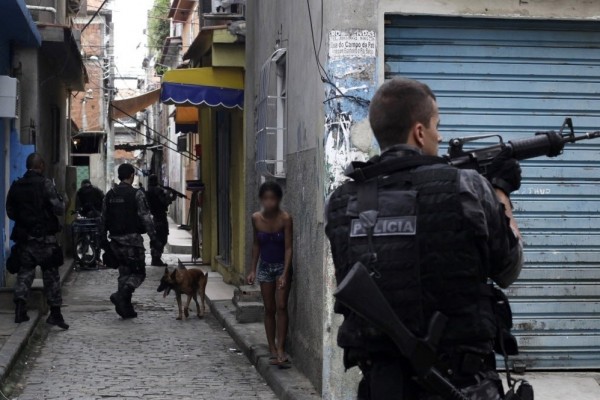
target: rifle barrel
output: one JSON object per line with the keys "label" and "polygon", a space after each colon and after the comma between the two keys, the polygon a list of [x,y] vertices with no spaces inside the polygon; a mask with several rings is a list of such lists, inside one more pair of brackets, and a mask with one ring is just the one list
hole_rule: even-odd
{"label": "rifle barrel", "polygon": [[600,138],[600,131],[596,131],[592,132],[588,132],[582,135],[573,137],[572,140],[567,141],[569,142],[575,142],[583,140],[591,139]]}

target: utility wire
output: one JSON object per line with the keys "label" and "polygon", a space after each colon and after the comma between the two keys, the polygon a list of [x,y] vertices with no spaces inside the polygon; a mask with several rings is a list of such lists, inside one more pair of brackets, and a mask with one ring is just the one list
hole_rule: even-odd
{"label": "utility wire", "polygon": [[[111,105],[110,106],[116,109],[128,117],[132,119],[138,123],[144,126],[148,129],[169,142],[175,145],[179,144],[178,143],[172,140],[167,136],[160,133],[152,128],[143,121],[141,121],[136,118],[120,108],[111,103]],[[189,159],[193,160],[197,160],[198,158],[194,156],[194,158],[190,157],[186,155]],[[119,122],[125,126],[122,122],[119,121]],[[180,154],[185,155],[183,152]],[[132,128],[127,127],[131,130]],[[192,154],[188,152],[190,155]]]}
{"label": "utility wire", "polygon": [[100,6],[95,12],[88,22],[84,26],[81,30],[82,33],[90,24],[99,13],[100,11],[103,7],[108,1],[109,0],[104,0],[102,4]]}
{"label": "utility wire", "polygon": [[197,158],[180,151],[175,148],[173,148],[164,143],[157,142],[155,139],[148,135],[143,133],[140,131],[135,129],[128,126],[124,123],[123,122],[113,118],[111,118],[112,121],[120,124],[127,129],[131,130],[132,131],[137,134],[139,134],[151,140],[153,145],[157,145],[162,146],[172,151],[176,152],[192,161],[196,161],[199,159]]}
{"label": "utility wire", "polygon": [[322,82],[331,86],[338,94],[328,98],[322,103],[327,103],[338,98],[344,98],[354,102],[362,106],[367,107],[370,105],[370,101],[361,97],[347,95],[340,89],[335,84],[330,77],[328,73],[321,63],[319,57],[321,47],[323,31],[323,0],[321,0],[321,38],[321,42],[319,45],[319,51],[317,49],[313,24],[312,14],[310,6],[310,0],[306,0],[313,48],[318,71]]}

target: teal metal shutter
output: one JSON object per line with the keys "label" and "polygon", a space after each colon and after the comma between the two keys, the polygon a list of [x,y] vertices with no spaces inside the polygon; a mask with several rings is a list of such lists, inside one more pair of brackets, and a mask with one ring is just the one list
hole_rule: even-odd
{"label": "teal metal shutter", "polygon": [[[444,138],[491,133],[501,134],[507,140],[528,137],[541,130],[558,129],[566,116],[572,116],[577,133],[600,129],[600,25],[596,23],[456,18],[425,18],[387,15],[385,31],[385,78],[400,76],[421,80],[429,85],[438,97]],[[507,291],[513,306],[517,334],[522,353],[519,357],[531,369],[600,368],[600,234],[600,140],[570,146],[558,159],[541,158],[522,163],[524,180],[521,189],[513,198],[517,218],[524,235],[526,264],[519,280]]]}

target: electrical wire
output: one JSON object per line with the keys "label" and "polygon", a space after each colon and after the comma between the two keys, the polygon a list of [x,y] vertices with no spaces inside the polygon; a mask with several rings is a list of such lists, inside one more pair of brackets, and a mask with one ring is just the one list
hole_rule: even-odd
{"label": "electrical wire", "polygon": [[[146,127],[147,129],[171,143],[175,145],[178,145],[178,143],[170,139],[168,136],[164,135],[150,127],[150,126],[143,121],[141,121],[136,118],[120,108],[111,103],[110,106],[114,108],[133,120],[142,125]],[[190,157],[188,157],[189,159],[194,160],[198,160],[199,158],[194,156],[194,158]],[[192,154],[188,152],[190,155]],[[182,155],[185,153],[181,153]],[[122,121],[121,124],[123,124]]]}
{"label": "electrical wire", "polygon": [[310,0],[306,0],[312,41],[316,64],[317,64],[319,74],[322,82],[331,86],[338,94],[327,98],[323,103],[327,103],[335,99],[344,98],[354,102],[364,107],[368,107],[370,105],[370,101],[361,97],[355,96],[347,95],[340,89],[334,83],[320,61],[319,56],[321,47],[323,31],[323,9],[324,11],[323,0],[321,0],[321,42],[319,45],[319,50],[317,50],[311,9],[310,6]]}
{"label": "electrical wire", "polygon": [[0,390],[0,394],[4,400],[11,400],[1,391]]}
{"label": "electrical wire", "polygon": [[85,30],[99,13],[100,11],[103,7],[108,1],[109,0],[104,0],[103,2],[95,12],[88,22],[87,22],[81,30],[80,32],[83,33]]}
{"label": "electrical wire", "polygon": [[[128,126],[123,122],[113,118],[111,118],[112,121],[121,124],[123,127],[143,136],[152,141],[152,145],[159,145],[164,147],[172,151],[176,152],[192,161],[197,161],[200,159],[192,155],[188,152],[182,152],[176,149],[171,147],[164,143],[157,142],[154,138],[135,129]],[[159,135],[163,138],[165,136]],[[168,140],[171,142],[173,141]]]}

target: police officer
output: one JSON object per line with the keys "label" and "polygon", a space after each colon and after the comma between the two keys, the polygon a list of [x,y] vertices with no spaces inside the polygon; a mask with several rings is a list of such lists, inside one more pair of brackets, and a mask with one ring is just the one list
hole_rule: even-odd
{"label": "police officer", "polygon": [[164,249],[168,239],[169,231],[167,216],[168,207],[174,200],[176,196],[174,192],[163,187],[159,186],[157,175],[150,175],[148,181],[148,189],[146,194],[148,202],[154,221],[157,238],[156,246],[151,248],[152,261],[151,266],[168,266],[161,259]]}
{"label": "police officer", "polygon": [[[132,187],[135,173],[134,167],[129,164],[121,164],[118,169],[118,176],[120,183],[106,194],[103,206],[101,236],[105,250],[111,251],[115,258],[119,268],[118,290],[109,297],[115,308],[116,312],[124,319],[138,317],[131,302],[133,292],[142,284],[146,277],[145,264],[145,251],[142,234],[147,233],[151,240],[151,246],[156,242],[156,236],[151,214],[148,209],[145,196],[143,192]],[[107,232],[110,236],[110,243],[107,239]]]}
{"label": "police officer", "polygon": [[[503,152],[494,161],[486,178],[471,170],[459,170],[446,164],[437,154],[441,137],[437,130],[440,120],[435,96],[426,84],[406,79],[394,79],[383,84],[372,99],[369,112],[370,124],[383,153],[366,163],[354,163],[346,172],[352,180],[336,190],[328,200],[326,233],[330,241],[338,284],[354,264],[360,261],[367,267],[394,310],[407,327],[419,337],[427,333],[427,324],[436,310],[450,318],[438,348],[437,366],[453,384],[462,389],[474,400],[495,400],[503,397],[502,384],[496,372],[493,350],[496,327],[488,278],[505,288],[516,280],[522,267],[522,247],[519,230],[512,214],[509,194],[520,187],[521,173],[518,162]],[[359,366],[363,374],[359,387],[358,399],[440,399],[431,392],[415,383],[408,363],[388,338],[341,304],[336,304],[336,312],[344,314],[344,321],[338,332],[338,343],[344,350],[345,368]],[[377,220],[373,230],[359,218],[374,214],[364,211],[377,211]]]}
{"label": "police officer", "polygon": [[90,218],[95,218],[100,216],[104,197],[103,191],[97,187],[92,185],[91,181],[89,179],[85,179],[81,182],[81,186],[76,195],[76,209],[81,210],[81,215]]}
{"label": "police officer", "polygon": [[7,197],[6,210],[8,217],[16,223],[10,237],[16,244],[11,255],[12,261],[19,266],[14,290],[15,314],[15,323],[28,322],[27,307],[26,303],[31,286],[34,279],[36,266],[41,267],[46,298],[50,309],[50,314],[46,321],[49,324],[58,326],[64,329],[69,329],[61,313],[62,297],[58,268],[63,264],[63,256],[62,249],[58,243],[56,234],[62,229],[58,217],[64,215],[65,205],[63,199],[58,193],[52,181],[44,177],[45,163],[42,157],[37,153],[32,153],[27,157],[26,162],[27,171],[23,177],[12,184]]}

